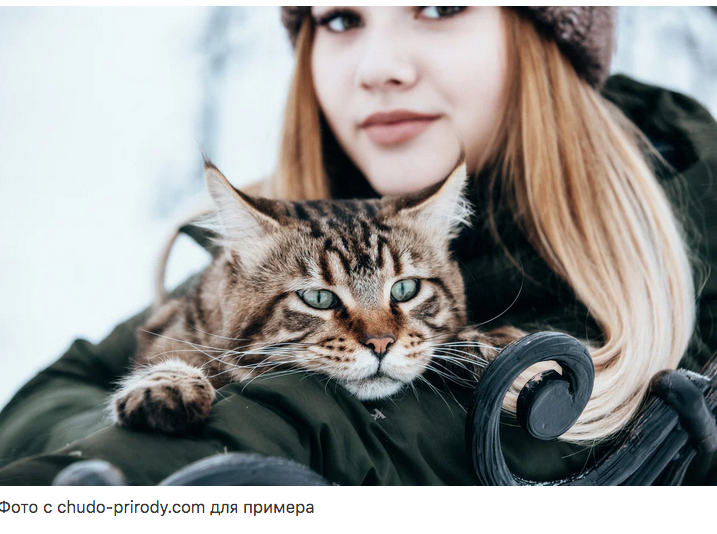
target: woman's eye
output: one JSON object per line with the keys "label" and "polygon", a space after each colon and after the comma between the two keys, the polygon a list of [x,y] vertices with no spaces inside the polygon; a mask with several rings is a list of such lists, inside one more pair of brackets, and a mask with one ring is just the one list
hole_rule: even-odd
{"label": "woman's eye", "polygon": [[464,10],[465,6],[461,7],[445,6],[430,6],[421,8],[421,12],[426,18],[433,19],[444,18],[449,17],[458,13]]}
{"label": "woman's eye", "polygon": [[327,290],[320,289],[318,290],[309,290],[299,294],[299,297],[308,305],[313,308],[320,309],[329,309],[336,306],[338,300],[334,294]]}
{"label": "woman's eye", "polygon": [[417,279],[407,279],[405,280],[400,280],[393,285],[391,289],[391,296],[395,301],[402,302],[408,301],[416,295],[419,287]]}
{"label": "woman's eye", "polygon": [[361,20],[357,14],[350,11],[332,11],[323,16],[317,18],[315,21],[315,26],[326,26],[331,32],[340,33],[360,26]]}

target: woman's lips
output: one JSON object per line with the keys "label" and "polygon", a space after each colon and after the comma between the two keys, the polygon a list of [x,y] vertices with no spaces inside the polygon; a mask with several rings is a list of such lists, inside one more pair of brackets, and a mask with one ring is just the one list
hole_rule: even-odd
{"label": "woman's lips", "polygon": [[363,127],[363,128],[370,140],[379,145],[392,145],[402,143],[417,136],[430,126],[439,117],[428,117],[424,118],[419,118],[370,124]]}

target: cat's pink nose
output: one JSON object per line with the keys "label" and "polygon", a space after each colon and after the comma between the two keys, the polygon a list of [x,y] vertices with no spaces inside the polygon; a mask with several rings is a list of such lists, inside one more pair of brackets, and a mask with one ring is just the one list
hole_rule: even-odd
{"label": "cat's pink nose", "polygon": [[389,334],[390,335],[384,335],[384,337],[375,337],[369,336],[365,339],[364,344],[371,347],[374,353],[380,357],[384,355],[387,352],[389,345],[395,342],[395,337]]}

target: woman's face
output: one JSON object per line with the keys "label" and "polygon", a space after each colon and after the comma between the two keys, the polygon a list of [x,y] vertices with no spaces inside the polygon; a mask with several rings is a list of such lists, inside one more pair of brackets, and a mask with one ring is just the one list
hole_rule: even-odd
{"label": "woman's face", "polygon": [[336,8],[323,6],[311,8],[316,27],[312,54],[312,73],[319,104],[339,143],[379,194],[400,194],[419,190],[444,178],[455,164],[459,151],[458,137],[465,146],[469,171],[473,171],[501,115],[506,82],[507,61],[505,31],[500,9],[496,7],[364,7]]}

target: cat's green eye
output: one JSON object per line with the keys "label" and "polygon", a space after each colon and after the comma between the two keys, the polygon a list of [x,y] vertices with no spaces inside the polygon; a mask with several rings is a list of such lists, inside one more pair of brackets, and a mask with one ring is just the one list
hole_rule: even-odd
{"label": "cat's green eye", "polygon": [[395,301],[402,302],[408,301],[416,295],[419,287],[418,280],[414,279],[408,279],[404,280],[400,280],[393,285],[391,289],[391,296]]}
{"label": "cat's green eye", "polygon": [[334,294],[327,290],[320,289],[318,290],[310,290],[299,293],[300,298],[308,305],[313,308],[320,309],[329,309],[335,306],[338,302],[338,300]]}

